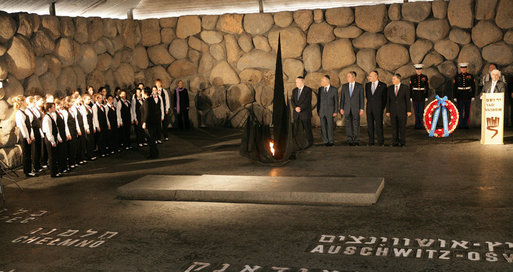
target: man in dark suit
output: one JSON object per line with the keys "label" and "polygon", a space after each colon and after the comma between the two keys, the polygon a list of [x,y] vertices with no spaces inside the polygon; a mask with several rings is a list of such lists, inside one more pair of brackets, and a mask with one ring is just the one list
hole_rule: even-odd
{"label": "man in dark suit", "polygon": [[301,122],[305,131],[306,137],[308,142],[308,146],[311,146],[313,144],[312,123],[311,125],[312,112],[312,108],[311,104],[312,98],[312,89],[304,85],[304,78],[301,76],[296,79],[296,88],[292,92],[291,102],[293,109],[293,117],[294,123]]}
{"label": "man in dark suit", "polygon": [[158,95],[150,95],[151,91],[148,87],[145,87],[142,94],[144,99],[143,104],[141,108],[141,118],[142,128],[148,141],[150,152],[149,159],[153,159],[158,157],[158,150],[156,141],[159,136],[160,131],[159,126],[161,125],[162,117],[162,111],[160,105],[157,100],[158,100]]}
{"label": "man in dark suit", "polygon": [[407,117],[411,116],[411,104],[410,99],[409,90],[408,86],[401,84],[401,74],[395,74],[392,78],[393,85],[389,86],[387,96],[387,104],[386,108],[387,114],[391,119],[393,134],[393,146],[404,146],[406,143],[405,135],[406,131],[406,127]]}
{"label": "man in dark suit", "polygon": [[355,145],[359,145],[360,135],[360,117],[364,112],[364,90],[362,84],[356,82],[356,72],[351,71],[346,75],[348,83],[344,84],[341,88],[340,112],[345,118],[346,136],[348,144],[352,146]]}
{"label": "man in dark suit", "polygon": [[491,74],[491,80],[485,82],[483,86],[482,92],[485,93],[506,93],[506,85],[503,80],[502,82],[501,76],[501,72],[496,69],[491,71],[490,76]]}
{"label": "man in dark suit", "polygon": [[376,134],[378,141],[378,145],[382,146],[384,144],[383,123],[383,113],[386,105],[387,99],[387,88],[386,84],[378,80],[378,71],[372,71],[368,77],[369,82],[365,86],[365,90],[367,101],[366,109],[368,128],[369,141],[369,145],[374,145],[374,128],[376,128]]}
{"label": "man in dark suit", "polygon": [[321,129],[322,137],[323,141],[326,146],[334,146],[334,119],[337,115],[338,103],[338,93],[337,88],[330,85],[330,79],[329,75],[326,75],[321,78],[321,86],[318,90],[318,94],[317,109],[320,119],[321,123]]}

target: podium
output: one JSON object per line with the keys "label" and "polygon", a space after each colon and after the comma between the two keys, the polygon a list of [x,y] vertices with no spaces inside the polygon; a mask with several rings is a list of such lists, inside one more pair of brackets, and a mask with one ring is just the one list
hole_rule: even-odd
{"label": "podium", "polygon": [[504,93],[482,93],[482,107],[481,134],[481,144],[503,144],[504,120],[504,100],[505,98]]}

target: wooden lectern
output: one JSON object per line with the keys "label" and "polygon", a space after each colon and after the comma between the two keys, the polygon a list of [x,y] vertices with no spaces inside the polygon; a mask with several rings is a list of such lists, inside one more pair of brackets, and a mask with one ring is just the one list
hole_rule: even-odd
{"label": "wooden lectern", "polygon": [[481,132],[481,144],[503,144],[504,120],[504,93],[482,93],[482,109]]}

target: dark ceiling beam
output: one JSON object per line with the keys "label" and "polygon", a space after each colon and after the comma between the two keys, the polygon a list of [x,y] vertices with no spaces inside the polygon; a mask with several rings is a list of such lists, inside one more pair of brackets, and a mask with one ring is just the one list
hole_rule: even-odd
{"label": "dark ceiling beam", "polygon": [[263,0],[258,0],[259,4],[259,11],[260,13],[264,13]]}
{"label": "dark ceiling beam", "polygon": [[49,11],[50,15],[55,16],[56,14],[55,2],[51,2],[49,5]]}

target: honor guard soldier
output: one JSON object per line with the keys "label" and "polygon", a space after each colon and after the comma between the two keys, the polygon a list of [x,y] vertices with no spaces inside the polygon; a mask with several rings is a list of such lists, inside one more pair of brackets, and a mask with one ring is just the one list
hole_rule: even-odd
{"label": "honor guard soldier", "polygon": [[470,115],[471,103],[475,98],[475,80],[472,74],[467,73],[468,63],[459,63],[460,73],[456,75],[453,81],[453,91],[454,101],[457,102],[457,108],[459,112],[459,128],[469,129],[469,119]]}
{"label": "honor guard soldier", "polygon": [[416,70],[416,75],[410,77],[410,82],[409,80],[410,88],[410,96],[413,103],[415,116],[415,129],[423,129],[423,116],[425,105],[425,103],[428,99],[429,81],[426,75],[422,74],[423,68],[423,64],[415,64],[414,66]]}

